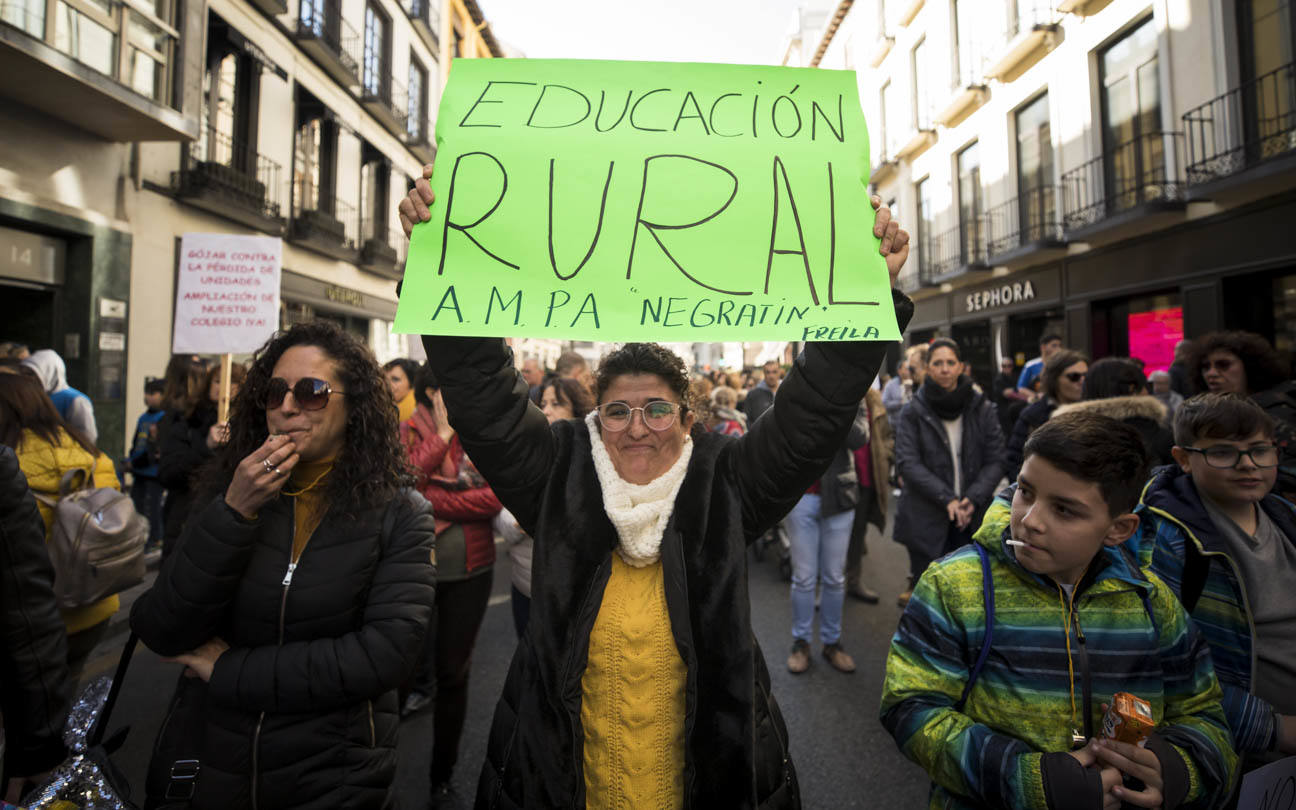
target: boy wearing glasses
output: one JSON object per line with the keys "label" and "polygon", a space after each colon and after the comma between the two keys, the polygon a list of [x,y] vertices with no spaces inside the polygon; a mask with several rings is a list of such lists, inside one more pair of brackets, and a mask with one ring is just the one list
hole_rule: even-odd
{"label": "boy wearing glasses", "polygon": [[1142,562],[1170,585],[1207,639],[1223,691],[1223,704],[1245,771],[1296,751],[1296,598],[1296,506],[1272,494],[1278,460],[1273,419],[1250,400],[1233,394],[1202,394],[1186,401],[1177,411],[1174,422],[1176,464],[1158,469],[1146,488],[1138,512],[1141,519],[1139,554]]}

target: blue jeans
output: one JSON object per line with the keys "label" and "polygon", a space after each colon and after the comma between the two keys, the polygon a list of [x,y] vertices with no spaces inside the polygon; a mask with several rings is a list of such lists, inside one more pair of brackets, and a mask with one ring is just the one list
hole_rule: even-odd
{"label": "blue jeans", "polygon": [[784,521],[789,537],[792,568],[791,600],[793,611],[793,638],[810,642],[812,637],[816,581],[820,582],[820,640],[825,644],[834,644],[840,640],[845,583],[844,571],[851,527],[854,519],[853,509],[824,518],[820,516],[820,495],[808,494],[803,496]]}

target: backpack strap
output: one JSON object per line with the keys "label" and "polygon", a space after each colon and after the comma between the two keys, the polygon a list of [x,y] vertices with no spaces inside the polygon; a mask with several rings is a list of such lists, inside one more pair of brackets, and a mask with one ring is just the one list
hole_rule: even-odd
{"label": "backpack strap", "polygon": [[69,469],[61,477],[58,490],[59,498],[65,497],[73,492],[92,486],[94,465],[86,469]]}
{"label": "backpack strap", "polygon": [[1180,600],[1186,612],[1191,614],[1202,594],[1209,571],[1209,561],[1189,538],[1184,539],[1184,567],[1181,581]]}
{"label": "backpack strap", "polygon": [[980,560],[983,578],[983,596],[985,615],[984,626],[985,626],[983,642],[977,658],[971,670],[961,696],[955,705],[956,711],[962,711],[973,687],[982,672],[993,642],[993,631],[995,620],[995,600],[993,580],[988,552],[981,544],[974,541],[972,545],[977,552]]}

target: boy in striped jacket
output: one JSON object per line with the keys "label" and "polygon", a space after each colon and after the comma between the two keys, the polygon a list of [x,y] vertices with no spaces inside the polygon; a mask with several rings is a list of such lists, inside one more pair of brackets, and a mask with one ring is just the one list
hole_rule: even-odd
{"label": "boy in striped jacket", "polygon": [[1279,459],[1273,420],[1251,400],[1236,395],[1202,394],[1187,401],[1176,410],[1174,458],[1178,464],[1158,469],[1145,489],[1139,509],[1138,558],[1169,585],[1205,635],[1223,691],[1223,706],[1239,753],[1245,758],[1244,771],[1296,752],[1296,602],[1291,595],[1296,583],[1296,506],[1273,493]]}
{"label": "boy in striped jacket", "polygon": [[[933,778],[930,808],[1017,808],[1111,810],[1121,807],[1211,808],[1229,795],[1235,758],[1208,649],[1168,587],[1153,574],[1145,574],[1123,544],[1139,528],[1134,509],[1149,466],[1143,443],[1135,429],[1103,415],[1080,413],[1050,419],[1030,437],[1017,485],[995,499],[972,543],[932,565],[919,582],[891,643],[880,716],[902,751]],[[1150,703],[1156,728],[1141,746],[1097,739],[1106,702],[1118,691],[1130,692]]]}

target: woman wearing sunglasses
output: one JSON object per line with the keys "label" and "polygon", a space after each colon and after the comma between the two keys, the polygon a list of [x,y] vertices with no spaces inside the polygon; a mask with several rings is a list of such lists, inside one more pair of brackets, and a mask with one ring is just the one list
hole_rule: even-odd
{"label": "woman wearing sunglasses", "polygon": [[1024,445],[1032,432],[1049,419],[1058,406],[1079,402],[1082,398],[1083,383],[1088,372],[1088,356],[1082,352],[1069,349],[1059,349],[1046,361],[1041,377],[1044,396],[1023,409],[1014,424],[1006,446],[1007,474],[1009,482],[1015,481],[1022,465]]}
{"label": "woman wearing sunglasses", "polygon": [[[543,808],[588,807],[796,808],[801,804],[784,725],[769,691],[769,675],[751,629],[746,547],[787,513],[845,443],[858,406],[883,359],[886,343],[808,343],[779,389],[771,410],[738,439],[701,430],[689,400],[689,379],[683,360],[658,344],[629,343],[606,356],[596,377],[596,409],[583,420],[548,421],[533,403],[503,339],[424,336],[425,349],[459,438],[500,499],[534,540],[531,613],[496,710],[477,796],[479,806]],[[908,238],[881,208],[873,223],[893,281],[908,253]],[[401,206],[405,225],[429,217],[430,188],[422,179]],[[893,295],[902,330],[912,313],[912,304],[898,291]]]}
{"label": "woman wearing sunglasses", "polygon": [[1290,500],[1296,500],[1296,381],[1292,377],[1290,357],[1284,358],[1260,335],[1241,331],[1211,332],[1194,340],[1187,353],[1187,367],[1191,373],[1195,391],[1225,394],[1231,393],[1249,397],[1275,421],[1280,457],[1275,492]]}
{"label": "woman wearing sunglasses", "polygon": [[192,795],[192,808],[385,808],[396,765],[397,689],[417,658],[433,601],[432,518],[425,500],[407,488],[406,458],[397,433],[397,410],[371,352],[337,326],[321,321],[297,325],[272,339],[257,354],[232,408],[228,441],[204,476],[208,489],[152,588],[132,608],[131,627],[150,648],[186,667],[149,765],[149,798]]}

